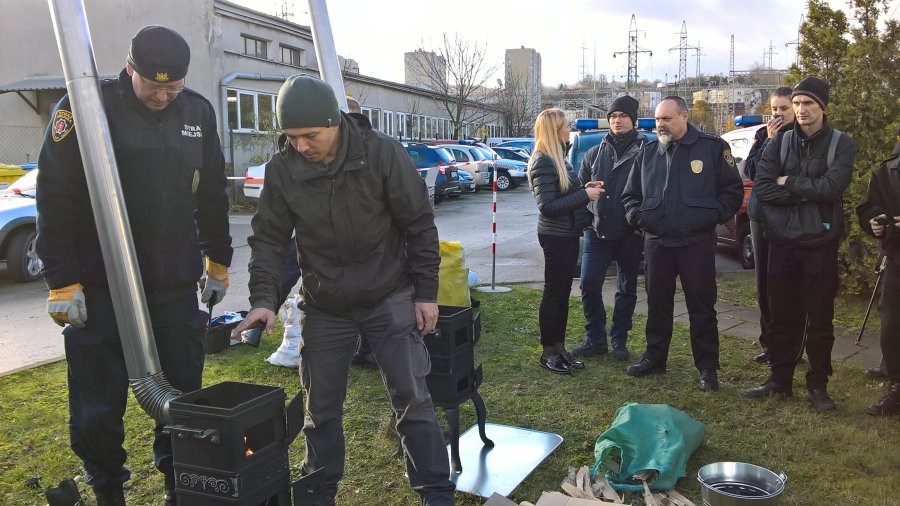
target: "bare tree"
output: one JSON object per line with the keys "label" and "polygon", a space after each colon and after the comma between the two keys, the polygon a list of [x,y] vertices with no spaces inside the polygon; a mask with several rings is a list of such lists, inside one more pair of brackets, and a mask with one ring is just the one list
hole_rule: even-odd
{"label": "bare tree", "polygon": [[541,90],[530,90],[526,85],[526,77],[523,72],[512,73],[508,70],[506,83],[500,94],[498,105],[502,109],[509,136],[527,136],[530,132],[540,108],[540,96]]}
{"label": "bare tree", "polygon": [[423,112],[422,97],[415,95],[404,95],[404,103],[406,114],[405,126],[403,125],[405,135],[410,139],[421,139],[421,134],[419,126],[418,116]]}
{"label": "bare tree", "polygon": [[369,93],[369,89],[360,84],[345,80],[345,90],[347,95],[355,99],[362,107],[366,104]]}
{"label": "bare tree", "polygon": [[444,32],[441,44],[429,51],[422,48],[416,50],[417,56],[410,64],[410,69],[426,88],[446,98],[442,99],[435,99],[446,111],[452,123],[454,138],[459,138],[463,125],[478,116],[483,109],[482,105],[489,101],[492,92],[484,87],[485,82],[497,69],[497,65],[490,65],[486,60],[486,51],[485,47],[473,42],[462,40],[455,34],[452,39]]}

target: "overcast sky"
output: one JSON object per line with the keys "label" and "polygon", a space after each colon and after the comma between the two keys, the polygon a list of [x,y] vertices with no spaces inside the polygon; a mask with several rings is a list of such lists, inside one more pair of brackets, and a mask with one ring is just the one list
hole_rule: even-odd
{"label": "overcast sky", "polygon": [[[678,47],[682,21],[686,23],[688,46],[700,46],[700,70],[702,74],[728,73],[729,66],[730,36],[735,34],[735,70],[745,70],[756,64],[768,64],[763,55],[771,43],[775,53],[772,58],[773,68],[786,68],[795,58],[795,46],[784,46],[797,38],[798,26],[807,7],[803,0],[754,0],[747,2],[728,0],[670,0],[666,2],[585,0],[459,0],[442,2],[406,0],[329,0],[327,4],[338,54],[357,60],[362,74],[398,82],[404,79],[403,52],[436,47],[444,32],[485,46],[489,63],[499,69],[488,81],[489,85],[501,77],[505,49],[523,46],[536,49],[542,56],[542,82],[548,86],[579,81],[584,64],[587,74],[603,74],[623,80],[627,70],[627,54],[612,57],[614,52],[627,50],[631,14],[636,16],[639,48],[652,51],[652,57],[645,53],[639,54],[637,70],[640,79],[673,79],[679,70]],[[301,0],[231,0],[268,14],[276,14],[285,3],[294,14],[292,21],[309,25],[308,2]],[[696,52],[690,49],[687,66],[689,78],[696,75]],[[846,9],[846,0],[828,0],[833,7]],[[900,0],[891,0],[891,15],[897,17]]]}

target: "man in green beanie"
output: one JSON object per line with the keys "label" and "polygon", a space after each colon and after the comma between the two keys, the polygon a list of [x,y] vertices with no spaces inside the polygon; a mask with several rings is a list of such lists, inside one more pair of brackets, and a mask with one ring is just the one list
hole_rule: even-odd
{"label": "man in green beanie", "polygon": [[436,328],[439,255],[438,235],[425,185],[402,146],[364,121],[340,111],[332,88],[325,81],[299,74],[288,79],[279,91],[276,112],[282,132],[279,152],[267,163],[266,178],[257,213],[252,220],[250,275],[251,311],[234,332],[262,323],[272,333],[284,259],[291,236],[295,234],[303,281],[302,338],[300,376],[307,394],[304,431],[307,451],[303,474],[322,469],[327,504],[333,504],[344,469],[343,405],[346,395],[348,373],[359,335],[368,339],[390,395],[405,454],[409,481],[425,505],[453,505],[455,485],[449,478],[449,462],[425,378],[430,370],[430,360],[422,337]]}

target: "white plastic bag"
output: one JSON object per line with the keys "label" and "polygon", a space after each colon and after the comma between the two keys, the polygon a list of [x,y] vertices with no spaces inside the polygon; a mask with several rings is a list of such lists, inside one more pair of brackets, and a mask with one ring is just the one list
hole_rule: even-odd
{"label": "white plastic bag", "polygon": [[291,368],[299,368],[301,358],[299,353],[301,340],[300,310],[298,307],[300,300],[300,294],[295,294],[287,299],[280,309],[279,314],[284,326],[284,335],[282,343],[276,351],[265,360],[272,365],[281,366]]}

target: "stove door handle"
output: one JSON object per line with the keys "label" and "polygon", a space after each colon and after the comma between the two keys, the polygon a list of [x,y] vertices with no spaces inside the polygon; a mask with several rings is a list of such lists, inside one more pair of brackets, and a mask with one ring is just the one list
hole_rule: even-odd
{"label": "stove door handle", "polygon": [[164,432],[168,433],[179,439],[193,439],[204,440],[214,444],[222,444],[220,431],[216,429],[202,429],[192,428],[181,425],[169,425],[165,427]]}

